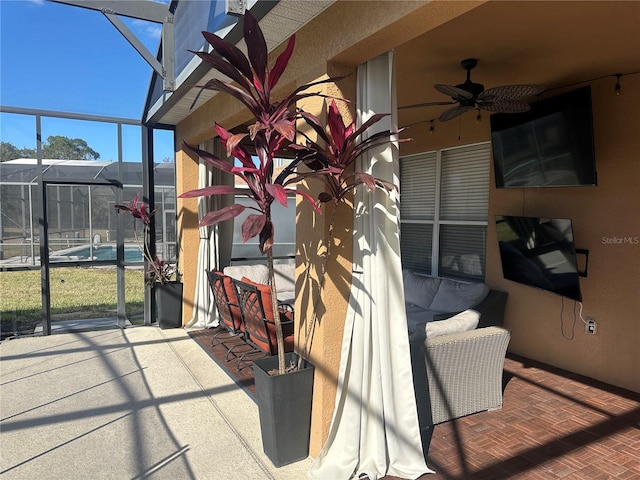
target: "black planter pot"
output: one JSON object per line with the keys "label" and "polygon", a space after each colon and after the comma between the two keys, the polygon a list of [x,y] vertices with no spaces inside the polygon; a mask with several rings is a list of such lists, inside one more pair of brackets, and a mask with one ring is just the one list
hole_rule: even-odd
{"label": "black planter pot", "polygon": [[179,281],[166,284],[155,283],[153,287],[155,297],[156,311],[156,322],[161,329],[178,328],[182,328],[182,304],[183,284]]}
{"label": "black planter pot", "polygon": [[[276,467],[283,466],[307,458],[309,449],[314,366],[307,363],[303,369],[281,375],[270,376],[267,372],[278,368],[278,359],[276,355],[262,359],[255,360],[253,367],[263,446],[264,452]],[[287,366],[292,362],[297,364],[298,355],[294,353],[287,353],[285,359]]]}

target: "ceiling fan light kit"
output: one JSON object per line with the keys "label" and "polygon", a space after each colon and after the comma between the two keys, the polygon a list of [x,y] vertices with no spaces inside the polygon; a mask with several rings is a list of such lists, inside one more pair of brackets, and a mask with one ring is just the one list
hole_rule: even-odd
{"label": "ceiling fan light kit", "polygon": [[464,83],[453,86],[441,84],[433,85],[437,91],[451,97],[451,102],[431,102],[401,107],[403,109],[442,105],[457,105],[444,111],[438,118],[442,122],[451,120],[468,111],[478,109],[499,113],[518,113],[528,111],[531,107],[521,99],[540,94],[544,91],[544,86],[531,84],[517,85],[507,85],[490,88],[485,90],[484,85],[471,81],[471,71],[478,65],[478,59],[470,58],[461,61],[461,66],[467,73],[467,77]]}

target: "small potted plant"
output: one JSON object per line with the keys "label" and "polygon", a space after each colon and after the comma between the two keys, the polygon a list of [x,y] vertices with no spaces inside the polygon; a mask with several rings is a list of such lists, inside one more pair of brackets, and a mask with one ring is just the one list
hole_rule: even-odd
{"label": "small potted plant", "polygon": [[[144,202],[139,201],[141,195],[137,194],[128,204],[115,205],[116,213],[127,212],[133,217],[133,230],[136,242],[148,266],[148,271],[145,277],[145,283],[152,288],[155,300],[155,318],[160,328],[182,328],[182,291],[183,285],[180,281],[180,276],[176,264],[160,258],[156,254],[152,255],[149,243],[151,219],[155,212],[148,209]],[[143,226],[142,240],[139,235],[136,226],[139,220]]]}

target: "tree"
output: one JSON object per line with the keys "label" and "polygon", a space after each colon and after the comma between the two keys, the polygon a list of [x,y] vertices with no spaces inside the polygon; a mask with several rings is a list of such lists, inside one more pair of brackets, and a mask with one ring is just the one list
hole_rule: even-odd
{"label": "tree", "polygon": [[99,160],[100,154],[89,147],[85,140],[78,138],[73,139],[63,136],[49,136],[46,143],[43,146],[43,158],[66,160]]}
{"label": "tree", "polygon": [[[88,146],[85,140],[78,138],[72,139],[65,136],[49,136],[43,146],[43,158],[66,160],[99,160],[100,154]],[[6,161],[21,158],[36,158],[36,150],[24,147],[21,150],[9,142],[1,142],[0,155],[0,161]]]}
{"label": "tree", "polygon": [[36,154],[35,153],[35,149],[22,148],[22,149],[17,148],[17,147],[9,142],[4,142],[0,142],[0,162],[21,158],[34,158]]}

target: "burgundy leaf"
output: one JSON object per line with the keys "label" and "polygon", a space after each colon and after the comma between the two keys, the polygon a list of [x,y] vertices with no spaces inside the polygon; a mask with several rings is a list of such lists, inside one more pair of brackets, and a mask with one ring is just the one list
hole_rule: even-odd
{"label": "burgundy leaf", "polygon": [[208,196],[226,194],[237,194],[235,187],[224,185],[215,185],[187,191],[178,196],[181,198],[192,198],[204,196]]}
{"label": "burgundy leaf", "polygon": [[329,143],[329,138],[322,124],[317,117],[307,112],[301,111],[300,110],[299,114],[305,121],[316,133],[319,137],[323,139],[327,143]]}
{"label": "burgundy leaf", "polygon": [[251,173],[247,172],[244,176],[245,181],[250,188],[253,193],[254,193],[254,197],[257,202],[262,202],[264,199],[264,195],[263,186],[260,180],[259,172],[256,169],[256,173]]}
{"label": "burgundy leaf", "polygon": [[131,212],[131,208],[129,206],[120,204],[119,204],[114,205],[114,206],[118,214],[119,213],[122,211]]}
{"label": "burgundy leaf", "polygon": [[322,203],[326,203],[331,201],[333,200],[333,196],[326,192],[321,192],[318,196],[318,201]]}
{"label": "burgundy leaf", "polygon": [[301,94],[299,93],[315,86],[327,83],[335,83],[347,77],[343,76],[341,77],[333,77],[310,83],[301,85],[297,88],[281,101],[281,108],[287,108],[294,104],[299,100],[304,98],[313,97],[328,98],[337,99],[349,103],[349,100],[334,97],[317,92],[313,92]]}
{"label": "burgundy leaf", "polygon": [[234,45],[224,40],[215,34],[207,32],[202,32],[204,37],[207,41],[221,56],[225,58],[247,78],[250,79],[252,76],[251,68],[247,59],[243,52]]}
{"label": "burgundy leaf", "polygon": [[195,54],[219,72],[240,84],[245,90],[250,91],[251,85],[247,78],[235,66],[216,55],[200,51],[196,51]]}
{"label": "burgundy leaf", "polygon": [[228,145],[228,140],[233,137],[233,134],[217,123],[216,122],[215,128],[223,144],[227,150],[227,155],[232,155],[239,160],[245,168],[250,168],[255,167],[253,161],[249,152],[241,144],[237,144],[234,148],[230,149]]}
{"label": "burgundy leaf", "polygon": [[147,226],[150,222],[150,214],[148,213],[146,205],[142,202],[141,204],[138,211],[139,217],[143,222]]}
{"label": "burgundy leaf", "polygon": [[313,198],[307,193],[303,191],[299,190],[295,190],[287,189],[287,191],[291,191],[297,195],[302,197],[309,202],[316,212],[321,215],[322,213],[321,209],[319,207]]}
{"label": "burgundy leaf", "polygon": [[[376,134],[368,139],[355,146],[351,160],[352,162],[356,158],[362,155],[370,150],[386,144],[390,143],[390,138],[391,133],[388,131],[384,132],[380,132]],[[410,139],[402,139],[398,142],[407,141]]]}
{"label": "burgundy leaf", "polygon": [[268,152],[269,148],[263,135],[254,137],[254,143],[255,153],[258,158],[260,162],[261,167],[264,168],[268,158]]}
{"label": "burgundy leaf", "polygon": [[216,211],[209,212],[200,220],[199,226],[207,226],[216,224],[220,222],[232,219],[236,217],[242,213],[246,208],[245,206],[237,204],[233,204]]}
{"label": "burgundy leaf", "polygon": [[266,223],[266,214],[250,214],[246,219],[242,225],[242,233],[243,243],[259,234],[263,229]]}
{"label": "burgundy leaf", "polygon": [[264,93],[263,82],[262,84],[259,76],[255,75],[254,74],[253,81],[253,85],[262,100],[262,102],[261,102],[263,106],[268,104],[268,99],[267,101],[264,97]]}
{"label": "burgundy leaf", "polygon": [[286,189],[281,185],[272,184],[268,183],[270,184],[266,184],[266,189],[269,194],[277,201],[286,208],[288,206],[287,201],[287,196]]}
{"label": "burgundy leaf", "polygon": [[390,114],[386,113],[388,114],[375,114],[371,116],[368,120],[359,127],[357,131],[352,134],[354,138],[360,135],[372,125],[376,123],[382,119],[383,118],[390,115]]}
{"label": "burgundy leaf", "polygon": [[251,139],[254,140],[259,132],[264,130],[267,128],[265,124],[259,121],[258,121],[248,127],[249,133]]}
{"label": "burgundy leaf", "polygon": [[287,177],[285,181],[281,184],[284,186],[297,183],[304,180],[308,178],[318,179],[324,173],[319,171],[309,171],[311,172],[296,173],[291,175]]}
{"label": "burgundy leaf", "polygon": [[260,233],[259,242],[260,240],[260,250],[263,254],[271,250],[274,242],[274,227],[272,222],[267,221],[264,226]]}
{"label": "burgundy leaf", "polygon": [[371,175],[366,173],[360,172],[356,172],[355,175],[359,180],[361,184],[362,183],[365,184],[371,191],[375,191],[376,187],[376,178]]}
{"label": "burgundy leaf", "polygon": [[230,155],[235,152],[237,148],[241,143],[244,138],[249,135],[245,133],[241,133],[239,134],[233,134],[227,138],[226,143],[226,147],[228,155]]}
{"label": "burgundy leaf", "polygon": [[338,109],[335,101],[332,101],[329,107],[327,121],[329,128],[330,133],[334,144],[342,148],[346,137],[345,132],[345,127],[344,123],[343,118]]}
{"label": "burgundy leaf", "polygon": [[266,43],[262,32],[257,21],[249,11],[245,12],[243,25],[244,37],[247,47],[249,60],[253,68],[254,74],[259,80],[261,85],[265,85],[265,78],[267,65],[268,55]]}
{"label": "burgundy leaf", "polygon": [[286,68],[288,64],[294,49],[295,41],[295,35],[292,35],[289,39],[288,43],[285,49],[278,57],[273,68],[272,69],[269,74],[269,78],[268,87],[271,91],[277,83],[282,74]]}
{"label": "burgundy leaf", "polygon": [[273,126],[278,133],[283,137],[292,142],[294,141],[295,137],[295,126],[293,121],[286,119],[284,119],[273,123]]}
{"label": "burgundy leaf", "polygon": [[199,86],[200,89],[190,106],[191,110],[197,102],[203,90],[212,90],[226,93],[240,101],[255,115],[260,115],[260,110],[257,101],[250,95],[241,89],[218,79],[212,79],[203,86]]}
{"label": "burgundy leaf", "polygon": [[185,142],[183,145],[186,149],[191,151],[196,154],[203,159],[207,163],[213,167],[224,172],[231,173],[232,168],[232,164],[225,160],[221,159],[213,154],[197,148],[190,145]]}

